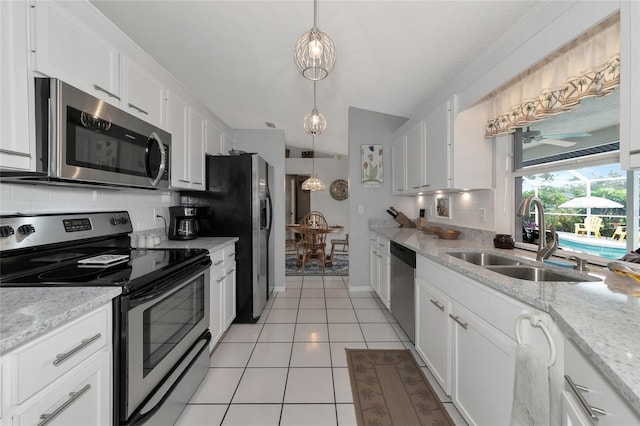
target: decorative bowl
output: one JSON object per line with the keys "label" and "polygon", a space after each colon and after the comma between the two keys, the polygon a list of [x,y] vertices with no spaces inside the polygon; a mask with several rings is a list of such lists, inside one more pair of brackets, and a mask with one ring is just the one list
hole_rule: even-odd
{"label": "decorative bowl", "polygon": [[421,229],[424,234],[431,235],[436,235],[438,231],[439,232],[443,231],[443,229],[438,227],[432,226],[425,226],[427,227],[422,227]]}
{"label": "decorative bowl", "polygon": [[460,231],[452,230],[443,230],[436,232],[436,234],[440,239],[454,240],[458,238],[461,233]]}

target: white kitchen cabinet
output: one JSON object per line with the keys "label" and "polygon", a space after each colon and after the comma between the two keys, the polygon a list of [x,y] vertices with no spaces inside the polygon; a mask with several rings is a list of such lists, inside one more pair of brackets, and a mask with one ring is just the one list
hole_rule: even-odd
{"label": "white kitchen cabinet", "polygon": [[[596,370],[575,345],[571,340],[565,340],[564,352],[565,356],[565,375],[577,386],[576,390],[571,387],[569,380],[565,380],[565,387],[562,398],[562,426],[582,425],[589,426],[593,425],[606,426],[640,424],[640,419],[607,382],[605,378]],[[586,404],[591,407],[591,413],[580,403],[578,394],[583,398]],[[602,410],[605,414],[597,412]]]}
{"label": "white kitchen cabinet", "polygon": [[32,152],[34,152],[30,135],[30,116],[32,116],[31,100],[33,96],[28,76],[28,19],[29,7],[27,2],[12,2],[2,1],[0,5],[0,50],[2,57],[0,64],[0,126],[0,168],[23,170],[30,170],[33,166]]}
{"label": "white kitchen cabinet", "polygon": [[236,316],[236,272],[235,249],[235,244],[226,247],[224,250],[224,265],[225,277],[223,285],[222,302],[223,329],[226,331],[231,325]]}
{"label": "white kitchen cabinet", "polygon": [[640,27],[638,23],[640,19],[640,2],[626,0],[621,2],[621,11],[620,22],[621,26],[620,41],[621,54],[620,71],[621,84],[619,89],[620,93],[620,164],[622,169],[633,169],[640,170],[640,122],[638,118],[640,114],[640,53],[638,47],[640,43]]}
{"label": "white kitchen cabinet", "polygon": [[401,135],[395,139],[392,145],[392,191],[393,195],[403,195],[406,191],[407,185],[406,176],[407,178],[406,167],[406,135]]}
{"label": "white kitchen cabinet", "polygon": [[449,159],[449,153],[451,149],[450,131],[451,125],[450,115],[451,111],[449,101],[441,105],[428,115],[425,121],[426,134],[425,139],[425,143],[424,176],[420,191],[424,191],[428,190],[450,188]]}
{"label": "white kitchen cabinet", "polygon": [[378,290],[378,296],[387,308],[390,309],[390,250],[390,240],[381,236],[378,239]]}
{"label": "white kitchen cabinet", "polygon": [[20,424],[25,425],[37,424],[43,420],[42,416],[50,416],[49,425],[110,425],[112,417],[113,382],[112,365],[112,311],[110,303],[105,305],[43,335],[28,343],[2,355],[0,362],[3,371],[1,393],[2,414],[0,420],[2,425]]}
{"label": "white kitchen cabinet", "polygon": [[369,252],[370,254],[370,285],[373,290],[377,293],[379,293],[379,279],[380,281],[379,272],[378,237],[374,234],[370,234]]}
{"label": "white kitchen cabinet", "polygon": [[204,190],[204,147],[205,121],[201,114],[176,93],[168,90],[167,99],[168,128],[172,135],[171,158],[171,188],[181,189]]}
{"label": "white kitchen cabinet", "polygon": [[415,282],[416,321],[415,336],[415,349],[425,361],[429,369],[447,395],[451,395],[451,323],[449,315],[451,311],[451,300],[443,293],[439,291],[419,275]]}
{"label": "white kitchen cabinet", "polygon": [[36,1],[35,6],[35,20],[33,24],[35,39],[32,43],[34,54],[33,69],[45,75],[60,79],[119,108],[121,101],[119,75],[119,52],[103,37],[99,33],[88,28],[91,24],[80,19],[71,19],[64,9],[68,6],[66,2]]}
{"label": "white kitchen cabinet", "polygon": [[207,119],[206,124],[205,147],[205,153],[209,155],[224,155],[223,137],[223,133],[216,127],[214,123]]}
{"label": "white kitchen cabinet", "polygon": [[165,95],[165,86],[157,79],[145,68],[141,66],[131,59],[125,56],[121,56],[122,82],[122,109],[135,116],[145,121],[153,124],[161,128],[165,129]]}
{"label": "white kitchen cabinet", "polygon": [[407,192],[416,193],[426,188],[425,175],[426,155],[425,151],[426,147],[426,121],[421,121],[406,132],[406,186]]}

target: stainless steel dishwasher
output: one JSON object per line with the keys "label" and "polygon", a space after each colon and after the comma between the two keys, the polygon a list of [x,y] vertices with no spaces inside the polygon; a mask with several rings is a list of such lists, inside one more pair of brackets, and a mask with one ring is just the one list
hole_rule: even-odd
{"label": "stainless steel dishwasher", "polygon": [[390,246],[390,310],[402,328],[411,340],[414,343],[415,327],[415,297],[414,290],[416,259],[415,251],[391,241]]}

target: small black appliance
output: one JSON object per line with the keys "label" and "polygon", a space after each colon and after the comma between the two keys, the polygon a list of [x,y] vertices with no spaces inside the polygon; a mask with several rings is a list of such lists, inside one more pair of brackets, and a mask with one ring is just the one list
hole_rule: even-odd
{"label": "small black appliance", "polygon": [[196,207],[180,206],[169,207],[170,217],[170,225],[168,238],[172,240],[189,240],[197,238],[198,232],[198,224],[196,216],[197,211]]}

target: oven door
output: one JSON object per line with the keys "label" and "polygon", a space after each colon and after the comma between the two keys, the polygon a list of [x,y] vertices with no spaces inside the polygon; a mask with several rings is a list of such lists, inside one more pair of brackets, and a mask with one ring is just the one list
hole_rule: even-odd
{"label": "oven door", "polygon": [[126,405],[126,419],[130,418],[137,408],[150,397],[156,387],[175,371],[176,367],[183,361],[185,356],[208,329],[209,325],[210,288],[209,283],[209,269],[207,268],[177,282],[169,278],[164,285],[153,286],[153,290],[132,296],[122,296],[128,299],[122,306],[127,306],[127,312],[120,313],[127,319],[122,331],[123,349],[126,353],[126,377],[120,377],[124,382],[126,399],[122,400]]}

